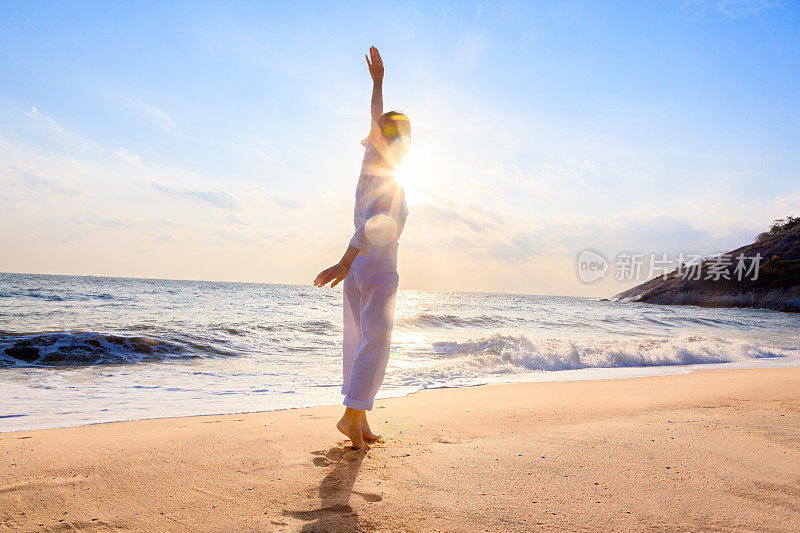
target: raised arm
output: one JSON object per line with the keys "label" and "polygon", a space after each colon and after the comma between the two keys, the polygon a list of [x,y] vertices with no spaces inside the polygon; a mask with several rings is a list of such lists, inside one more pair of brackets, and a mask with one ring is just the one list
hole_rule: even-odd
{"label": "raised arm", "polygon": [[377,122],[378,118],[383,114],[383,106],[382,85],[384,74],[384,66],[380,55],[377,49],[373,45],[366,57],[370,75],[373,81],[373,88],[371,102],[371,117],[373,122]]}
{"label": "raised arm", "polygon": [[[367,236],[365,223],[358,228],[347,249],[338,263],[321,272],[314,281],[314,286],[321,287],[330,282],[333,288],[347,276],[352,263],[359,253],[366,253],[370,246],[369,240]],[[384,73],[383,62],[377,49],[373,45],[366,56],[370,75],[373,81],[373,88],[371,102],[371,116],[372,120],[375,124],[383,113],[383,104],[382,85]],[[389,211],[389,204],[380,198],[367,209],[367,220]],[[393,221],[393,230],[397,231],[399,225]],[[402,222],[398,229],[402,231]],[[406,217],[403,213],[403,223]],[[397,235],[392,235],[396,241]],[[384,219],[391,219],[387,215]]]}

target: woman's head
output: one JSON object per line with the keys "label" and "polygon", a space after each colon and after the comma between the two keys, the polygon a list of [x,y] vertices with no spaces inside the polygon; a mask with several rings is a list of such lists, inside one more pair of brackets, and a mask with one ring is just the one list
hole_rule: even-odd
{"label": "woman's head", "polygon": [[377,125],[392,161],[397,165],[405,154],[408,152],[410,144],[410,122],[407,116],[397,111],[390,111],[378,118]]}

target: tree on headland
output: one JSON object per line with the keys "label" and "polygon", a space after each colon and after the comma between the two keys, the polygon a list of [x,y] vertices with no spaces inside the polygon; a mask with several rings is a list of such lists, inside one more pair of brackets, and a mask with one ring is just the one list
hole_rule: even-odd
{"label": "tree on headland", "polygon": [[784,218],[775,220],[769,230],[758,235],[757,240],[759,242],[771,237],[784,233],[800,225],[800,217],[790,216]]}

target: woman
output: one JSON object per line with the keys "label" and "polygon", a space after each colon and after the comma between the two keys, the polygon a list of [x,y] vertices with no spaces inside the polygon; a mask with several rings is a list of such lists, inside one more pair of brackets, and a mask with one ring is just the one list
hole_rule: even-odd
{"label": "woman", "polygon": [[332,288],[343,280],[344,335],[343,344],[343,392],[346,409],[336,427],[349,438],[356,449],[369,449],[368,443],[380,437],[371,432],[365,412],[372,409],[374,399],[383,381],[390,351],[395,299],[398,284],[397,263],[398,240],[408,214],[403,191],[393,177],[394,170],[407,152],[410,139],[410,123],[406,116],[398,112],[383,113],[382,83],[384,72],[383,64],[377,49],[372,46],[366,59],[373,82],[371,105],[372,124],[369,136],[363,142],[365,152],[356,192],[354,214],[355,232],[344,255],[338,263],[320,273],[313,283],[319,288],[330,282]]}

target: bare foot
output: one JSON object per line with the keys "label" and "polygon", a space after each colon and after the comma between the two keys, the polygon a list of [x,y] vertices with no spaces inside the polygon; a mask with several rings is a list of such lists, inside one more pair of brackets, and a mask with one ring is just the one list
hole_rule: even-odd
{"label": "bare foot", "polygon": [[359,450],[368,450],[369,447],[364,439],[361,422],[361,414],[357,411],[347,408],[344,415],[337,424],[337,429],[345,435],[351,440],[353,447]]}
{"label": "bare foot", "polygon": [[375,434],[372,432],[367,421],[365,411],[362,411],[362,417],[361,422],[362,432],[363,438],[367,441],[376,441],[380,439],[381,435]]}

